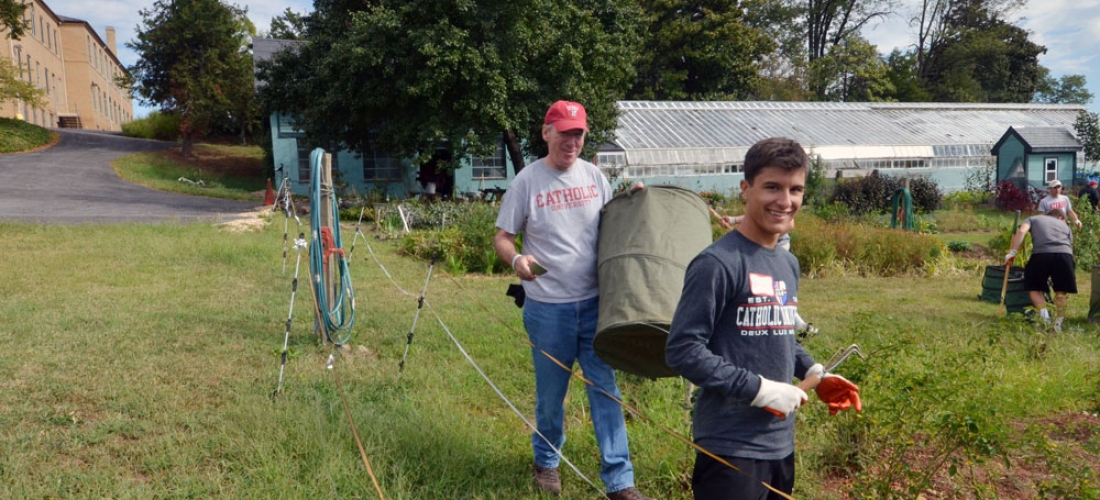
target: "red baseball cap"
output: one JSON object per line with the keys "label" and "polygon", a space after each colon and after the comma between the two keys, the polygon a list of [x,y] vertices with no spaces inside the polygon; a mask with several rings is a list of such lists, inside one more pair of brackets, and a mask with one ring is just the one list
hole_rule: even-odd
{"label": "red baseball cap", "polygon": [[586,132],[588,132],[586,111],[581,104],[574,102],[561,100],[554,103],[549,109],[545,117],[544,124],[553,125],[556,130],[560,132],[571,130],[582,129]]}
{"label": "red baseball cap", "polygon": [[1093,179],[1091,180],[1089,180],[1087,184],[1091,186],[1095,186],[1099,184],[1100,184],[1097,180]]}

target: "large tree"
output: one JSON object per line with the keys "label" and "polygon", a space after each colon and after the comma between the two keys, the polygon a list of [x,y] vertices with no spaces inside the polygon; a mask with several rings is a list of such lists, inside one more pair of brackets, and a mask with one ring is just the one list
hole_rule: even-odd
{"label": "large tree", "polygon": [[1074,125],[1075,132],[1078,139],[1084,147],[1084,153],[1086,161],[1094,163],[1100,162],[1100,121],[1096,112],[1080,111]]}
{"label": "large tree", "polygon": [[1087,88],[1087,80],[1085,76],[1077,74],[1071,75],[1064,75],[1059,79],[1050,76],[1048,68],[1040,67],[1040,78],[1034,101],[1040,103],[1088,104],[1093,100],[1093,95]]}
{"label": "large tree", "polygon": [[990,0],[954,0],[944,16],[945,34],[938,43],[928,49],[923,75],[934,101],[957,102],[1031,102],[1042,78],[1038,56],[1046,51],[1045,47],[1032,43],[1027,31],[1004,20],[1015,3]]}
{"label": "large tree", "polygon": [[0,30],[7,29],[6,37],[17,40],[21,38],[25,32],[24,15],[26,8],[25,4],[16,0],[0,0]]}
{"label": "large tree", "polygon": [[502,136],[517,172],[523,167],[521,143],[537,156],[544,149],[539,132],[544,112],[553,100],[568,99],[584,103],[589,113],[590,145],[608,140],[616,124],[615,100],[621,99],[634,78],[634,63],[640,42],[640,14],[633,0],[488,0],[484,1],[418,0],[319,0],[305,24],[307,42],[297,52],[282,52],[269,64],[261,64],[261,77],[268,83],[261,92],[271,109],[292,115],[310,143],[427,161],[441,148],[450,149],[452,159],[492,151]]}
{"label": "large tree", "polygon": [[157,0],[151,9],[141,9],[142,21],[135,41],[125,44],[139,55],[138,62],[129,68],[134,84],[133,89],[142,102],[159,106],[162,111],[179,115],[183,154],[189,157],[194,140],[206,134],[214,124],[235,112],[242,113],[241,100],[251,100],[252,80],[250,58],[247,52],[247,37],[254,29],[247,18],[245,9],[216,0]]}
{"label": "large tree", "polygon": [[774,50],[775,44],[760,31],[742,23],[743,9],[736,0],[683,1],[679,0],[640,0],[648,25],[644,49],[638,65],[638,77],[628,97],[643,99],[670,100],[741,99],[753,94],[759,86],[759,62],[765,54]]}
{"label": "large tree", "polygon": [[876,47],[866,40],[857,36],[852,36],[838,44],[833,46],[825,56],[817,59],[810,66],[810,83],[816,95],[828,101],[851,102],[885,101],[892,100],[895,93],[895,87],[889,76],[889,68],[884,60],[878,56]]}
{"label": "large tree", "polygon": [[851,37],[859,34],[863,27],[872,21],[890,15],[893,11],[893,0],[805,0],[805,21],[809,62],[826,56],[833,46],[843,43]]}

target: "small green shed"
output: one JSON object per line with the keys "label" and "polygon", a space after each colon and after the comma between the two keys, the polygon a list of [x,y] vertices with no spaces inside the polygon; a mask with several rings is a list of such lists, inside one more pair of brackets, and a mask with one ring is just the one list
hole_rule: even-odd
{"label": "small green shed", "polygon": [[1069,130],[1063,127],[1010,127],[993,147],[991,152],[997,159],[996,181],[1008,180],[1014,182],[1020,188],[1030,187],[1045,190],[1048,182],[1057,179],[1068,187],[1076,177],[1078,152],[1082,151],[1083,146]]}

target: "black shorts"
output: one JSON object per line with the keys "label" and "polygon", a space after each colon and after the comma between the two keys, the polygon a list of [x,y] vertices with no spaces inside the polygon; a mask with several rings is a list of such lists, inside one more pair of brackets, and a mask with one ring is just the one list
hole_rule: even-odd
{"label": "black shorts", "polygon": [[692,479],[694,500],[777,500],[783,498],[762,484],[766,483],[774,488],[787,494],[792,493],[795,479],[794,468],[794,453],[781,460],[759,460],[731,457],[721,457],[740,470],[735,470],[705,454],[697,453]]}
{"label": "black shorts", "polygon": [[1051,254],[1032,254],[1025,268],[1025,288],[1029,291],[1049,292],[1047,281],[1049,277],[1055,292],[1078,293],[1077,289],[1074,260],[1072,254],[1060,253]]}

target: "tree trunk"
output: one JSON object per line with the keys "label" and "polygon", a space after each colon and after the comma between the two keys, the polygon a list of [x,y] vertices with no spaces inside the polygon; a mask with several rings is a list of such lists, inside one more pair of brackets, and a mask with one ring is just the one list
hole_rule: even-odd
{"label": "tree trunk", "polygon": [[516,175],[526,166],[519,143],[513,131],[509,130],[505,130],[503,133],[503,140]]}
{"label": "tree trunk", "polygon": [[181,121],[180,126],[180,132],[182,143],[181,153],[184,158],[190,158],[194,141],[194,130],[188,116],[184,116]]}
{"label": "tree trunk", "polygon": [[193,139],[192,134],[188,133],[184,133],[182,136],[182,144],[181,153],[184,158],[190,158],[192,150],[193,143]]}

